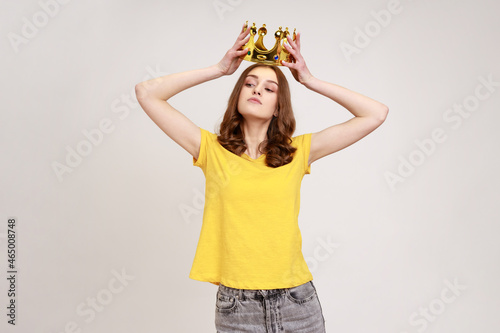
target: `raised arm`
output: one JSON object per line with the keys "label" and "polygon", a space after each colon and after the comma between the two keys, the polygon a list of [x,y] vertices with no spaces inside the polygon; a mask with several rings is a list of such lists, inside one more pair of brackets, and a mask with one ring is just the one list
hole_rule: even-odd
{"label": "raised arm", "polygon": [[290,40],[290,45],[284,45],[294,58],[294,62],[290,63],[284,63],[285,67],[289,67],[295,79],[311,90],[321,94],[331,99],[344,107],[354,115],[354,117],[343,123],[331,126],[311,135],[311,145],[309,159],[309,164],[323,157],[345,148],[361,139],[373,131],[384,122],[388,113],[388,106],[361,94],[335,84],[323,81],[311,75],[300,52],[300,33],[298,33],[296,41]]}
{"label": "raised arm", "polygon": [[211,66],[206,68],[200,69],[168,75],[140,83],[135,86],[136,95],[139,103],[148,116],[152,119],[154,123],[174,141],[190,153],[193,157],[198,158],[199,151],[201,140],[201,135],[200,128],[182,113],[169,104],[168,100],[173,96],[179,92],[199,84],[222,76],[220,70],[215,66]]}
{"label": "raised arm", "polygon": [[173,96],[184,90],[207,81],[215,79],[225,75],[230,75],[235,72],[242,60],[240,56],[244,54],[247,50],[240,50],[248,39],[250,28],[243,32],[243,29],[232,48],[228,50],[222,60],[215,65],[205,68],[172,74],[139,83],[135,87],[136,96],[139,103],[148,116],[173,140],[191,154],[194,158],[198,159],[201,140],[201,132],[199,127],[183,114],[170,105],[167,101]]}
{"label": "raised arm", "polygon": [[327,82],[311,77],[304,85],[308,88],[325,96],[331,99],[344,107],[354,115],[354,117],[345,122],[331,126],[319,132],[312,134],[309,161],[309,165],[316,160],[345,148],[358,141],[372,132],[385,121],[389,108],[385,105],[361,94],[335,84]]}

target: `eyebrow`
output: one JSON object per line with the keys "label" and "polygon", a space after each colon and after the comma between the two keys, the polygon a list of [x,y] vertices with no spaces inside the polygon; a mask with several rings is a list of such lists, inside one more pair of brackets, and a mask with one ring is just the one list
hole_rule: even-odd
{"label": "eyebrow", "polygon": [[[256,75],[250,74],[246,76],[249,77],[253,77],[258,79],[258,76]],[[276,84],[278,87],[278,83],[272,80],[266,80],[266,81]]]}

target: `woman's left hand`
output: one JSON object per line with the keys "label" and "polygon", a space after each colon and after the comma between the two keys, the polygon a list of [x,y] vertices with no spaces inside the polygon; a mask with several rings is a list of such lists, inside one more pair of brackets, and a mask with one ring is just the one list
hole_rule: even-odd
{"label": "woman's left hand", "polygon": [[310,72],[307,67],[304,59],[300,52],[300,32],[296,34],[296,38],[295,42],[290,34],[287,39],[288,43],[284,43],[286,50],[290,53],[291,57],[291,62],[282,61],[282,64],[290,69],[291,73],[298,82],[303,84],[312,78],[312,74]]}

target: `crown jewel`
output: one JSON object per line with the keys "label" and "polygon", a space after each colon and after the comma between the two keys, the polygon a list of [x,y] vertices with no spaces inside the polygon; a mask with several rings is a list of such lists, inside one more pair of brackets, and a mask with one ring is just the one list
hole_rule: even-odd
{"label": "crown jewel", "polygon": [[[284,44],[287,40],[289,34],[288,27],[283,32],[281,25],[274,35],[276,40],[274,46],[270,49],[268,49],[264,46],[263,41],[264,37],[267,33],[266,25],[264,24],[258,31],[259,36],[256,42],[254,41],[254,37],[257,33],[257,29],[254,22],[250,32],[251,36],[247,44],[242,47],[242,49],[248,48],[248,53],[242,58],[244,60],[278,66],[282,66],[281,61],[291,62],[292,57],[288,52],[284,46]],[[244,32],[248,27],[248,21],[245,22]],[[294,42],[296,38],[296,33],[294,28],[293,38]]]}

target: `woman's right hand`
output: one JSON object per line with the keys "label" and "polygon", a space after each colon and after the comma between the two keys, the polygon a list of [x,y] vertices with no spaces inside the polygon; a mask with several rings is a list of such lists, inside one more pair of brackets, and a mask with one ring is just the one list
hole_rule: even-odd
{"label": "woman's right hand", "polygon": [[222,75],[230,75],[234,73],[237,69],[243,60],[242,56],[248,52],[248,49],[240,49],[248,42],[250,34],[250,26],[244,32],[245,23],[242,28],[242,31],[239,35],[235,43],[232,48],[228,50],[223,58],[217,65]]}

